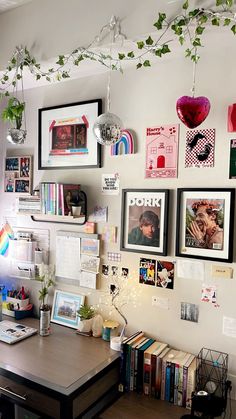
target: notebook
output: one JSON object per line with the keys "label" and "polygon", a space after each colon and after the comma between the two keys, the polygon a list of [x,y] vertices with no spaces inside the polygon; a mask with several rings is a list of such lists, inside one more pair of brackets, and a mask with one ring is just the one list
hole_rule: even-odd
{"label": "notebook", "polygon": [[13,344],[32,335],[37,333],[38,330],[34,328],[28,327],[24,325],[9,321],[4,320],[0,322],[0,341],[2,341],[9,344]]}

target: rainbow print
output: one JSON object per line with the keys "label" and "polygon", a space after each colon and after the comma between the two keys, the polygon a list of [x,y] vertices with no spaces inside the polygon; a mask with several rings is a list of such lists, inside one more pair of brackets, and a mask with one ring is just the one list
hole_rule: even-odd
{"label": "rainbow print", "polygon": [[133,137],[130,131],[128,130],[122,130],[122,135],[118,142],[111,146],[111,154],[112,156],[122,154],[133,154],[134,152],[134,144]]}
{"label": "rainbow print", "polygon": [[0,255],[5,255],[6,252],[9,246],[9,239],[12,239],[13,237],[13,232],[9,224],[7,222],[2,228],[0,231]]}

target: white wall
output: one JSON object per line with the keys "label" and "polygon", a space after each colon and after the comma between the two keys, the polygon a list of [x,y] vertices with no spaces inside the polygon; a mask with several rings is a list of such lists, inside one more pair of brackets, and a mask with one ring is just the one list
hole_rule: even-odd
{"label": "white wall", "polygon": [[[102,155],[103,165],[100,169],[37,171],[37,137],[38,129],[37,112],[38,108],[97,98],[102,98],[105,106],[107,73],[43,87],[36,87],[26,92],[28,137],[26,144],[18,149],[5,142],[5,126],[0,125],[1,172],[3,176],[3,163],[5,155],[34,154],[34,186],[41,181],[76,182],[80,183],[87,194],[89,213],[96,204],[109,207],[109,224],[118,226],[118,243],[103,250],[102,263],[107,262],[106,256],[107,250],[119,251],[120,220],[121,214],[121,196],[107,197],[100,194],[102,173],[120,173],[121,188],[171,189],[169,221],[168,255],[165,260],[175,260],[176,189],[180,187],[235,187],[235,180],[228,180],[229,164],[229,140],[235,136],[227,133],[227,106],[235,101],[234,85],[235,39],[228,31],[209,32],[205,42],[208,46],[202,49],[202,56],[197,69],[196,95],[206,95],[211,101],[211,112],[200,128],[216,128],[215,167],[207,169],[184,168],[186,127],[180,122],[179,167],[177,179],[144,179],[145,149],[145,131],[146,127],[179,122],[175,109],[176,100],[183,95],[190,95],[192,79],[192,64],[184,58],[183,50],[165,58],[151,68],[138,71],[131,67],[122,75],[118,73],[112,73],[112,111],[121,117],[127,129],[132,129],[136,133],[137,154],[111,158],[109,148],[103,148]],[[230,372],[236,375],[235,339],[222,335],[222,322],[223,316],[236,318],[235,298],[236,292],[236,275],[232,280],[212,279],[210,275],[211,266],[214,262],[206,261],[204,282],[218,287],[218,298],[219,308],[214,308],[209,304],[200,302],[202,278],[198,280],[175,278],[174,291],[156,288],[138,284],[138,267],[141,254],[128,252],[122,252],[121,266],[129,266],[134,287],[138,294],[138,303],[135,309],[132,305],[123,307],[129,323],[129,330],[142,329],[148,334],[168,342],[176,347],[197,353],[204,347],[226,352],[230,354]],[[75,1],[35,0],[37,1],[0,16],[0,37],[1,59],[7,60],[15,46],[21,43],[31,46],[36,45],[42,56],[48,58],[62,52],[68,52],[78,45],[90,41],[109,20],[112,13],[123,18],[122,31],[133,37],[141,33],[152,31],[152,25],[157,15],[156,2],[124,1]],[[25,216],[16,222],[21,226],[33,226],[37,228],[49,228],[51,233],[51,262],[55,255],[55,229],[83,231],[81,227],[47,224],[34,224]],[[196,324],[180,320],[180,301],[185,301],[198,304],[200,309],[199,322]],[[82,288],[78,290],[88,295],[88,303],[97,303],[106,286],[105,280],[99,278],[99,290],[92,292]],[[14,205],[14,197],[0,192],[0,216],[10,212]],[[170,306],[169,311],[151,306],[152,295],[169,298]],[[32,295],[36,302],[38,284],[32,283]],[[2,274],[6,269],[6,260],[2,261]],[[236,263],[226,265],[236,269]],[[75,287],[63,287],[75,291]],[[102,226],[98,224],[98,234]],[[11,30],[13,23],[16,29]],[[25,285],[29,287],[29,281]]]}

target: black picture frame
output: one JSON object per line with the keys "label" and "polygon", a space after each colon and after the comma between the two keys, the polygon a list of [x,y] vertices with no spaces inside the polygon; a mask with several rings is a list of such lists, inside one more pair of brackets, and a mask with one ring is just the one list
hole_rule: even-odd
{"label": "black picture frame", "polygon": [[38,169],[41,170],[97,168],[101,166],[101,146],[97,141],[93,132],[93,126],[96,119],[102,112],[102,99],[95,99],[86,101],[67,104],[42,108],[38,110]]}
{"label": "black picture frame", "polygon": [[232,188],[178,188],[177,193],[176,237],[176,256],[227,262],[232,262],[233,258],[233,242],[234,222],[235,190]]}
{"label": "black picture frame", "polygon": [[[120,249],[124,251],[143,253],[162,255],[165,256],[167,253],[167,240],[169,193],[169,189],[124,189],[122,192],[121,228]],[[152,232],[148,231],[151,227],[152,224]],[[146,232],[144,229],[146,226]]]}

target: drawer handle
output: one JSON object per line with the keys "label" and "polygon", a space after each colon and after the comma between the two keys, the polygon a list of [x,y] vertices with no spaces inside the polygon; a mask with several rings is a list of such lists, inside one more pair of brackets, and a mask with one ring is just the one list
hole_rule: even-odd
{"label": "drawer handle", "polygon": [[27,396],[26,394],[24,395],[23,396],[16,393],[11,390],[10,387],[7,386],[3,387],[0,386],[0,391],[4,391],[3,392],[8,394],[9,395],[20,399],[21,400],[25,401],[27,400]]}

